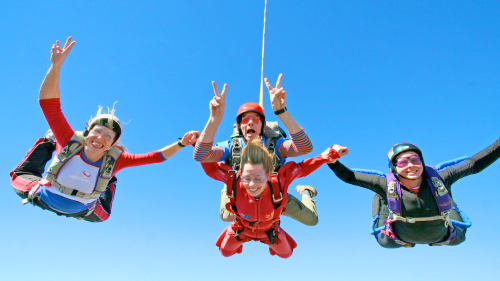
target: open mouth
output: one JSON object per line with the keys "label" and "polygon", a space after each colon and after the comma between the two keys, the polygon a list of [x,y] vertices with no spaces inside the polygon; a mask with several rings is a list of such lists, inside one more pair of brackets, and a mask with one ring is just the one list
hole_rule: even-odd
{"label": "open mouth", "polygon": [[95,141],[92,141],[91,144],[94,148],[99,149],[103,148],[104,146],[104,145],[99,143]]}
{"label": "open mouth", "polygon": [[255,130],[251,129],[248,129],[247,132],[247,134],[255,134]]}

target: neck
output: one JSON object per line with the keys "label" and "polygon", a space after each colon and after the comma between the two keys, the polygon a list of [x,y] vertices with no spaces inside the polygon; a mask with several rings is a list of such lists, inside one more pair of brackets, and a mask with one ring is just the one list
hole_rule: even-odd
{"label": "neck", "polygon": [[400,175],[399,176],[399,180],[401,184],[409,188],[415,188],[420,186],[422,182],[422,176],[421,176],[417,179],[409,179],[405,178]]}
{"label": "neck", "polygon": [[87,160],[91,162],[96,162],[100,160],[104,155],[104,151],[103,153],[95,154],[89,152],[86,146],[85,145],[83,152],[84,153]]}

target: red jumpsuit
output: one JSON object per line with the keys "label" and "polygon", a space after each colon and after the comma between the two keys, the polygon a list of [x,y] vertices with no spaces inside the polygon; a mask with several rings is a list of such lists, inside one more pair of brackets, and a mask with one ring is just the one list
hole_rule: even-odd
{"label": "red jumpsuit", "polygon": [[[291,256],[293,250],[297,245],[293,239],[284,231],[279,227],[277,243],[270,244],[265,232],[273,227],[273,222],[275,222],[275,212],[281,213],[285,204],[282,204],[279,208],[275,209],[271,198],[269,184],[259,199],[250,196],[241,182],[241,178],[238,178],[235,188],[236,195],[237,218],[243,225],[243,231],[238,236],[243,240],[239,241],[234,238],[233,227],[237,221],[234,221],[222,232],[216,242],[222,255],[227,257],[237,253],[241,253],[243,243],[251,240],[264,242],[269,245],[271,255],[275,254],[283,258],[287,258]],[[289,162],[282,166],[278,172],[278,178],[281,185],[283,197],[283,202],[286,202],[287,189],[294,179],[306,176],[328,161],[319,155],[313,158],[307,159],[299,163]],[[207,175],[216,180],[226,183],[229,175],[228,171],[230,167],[221,163],[215,163],[200,163]]]}

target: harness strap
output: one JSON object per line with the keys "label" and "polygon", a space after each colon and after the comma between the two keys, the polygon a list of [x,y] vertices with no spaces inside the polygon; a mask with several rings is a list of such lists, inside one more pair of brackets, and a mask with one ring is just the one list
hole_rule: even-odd
{"label": "harness strap", "polygon": [[240,141],[238,137],[236,137],[232,139],[233,145],[232,144],[231,155],[232,163],[230,163],[230,164],[234,170],[239,170],[240,163],[241,159],[241,146]]}
{"label": "harness strap", "polygon": [[271,196],[274,207],[274,209],[278,209],[281,205],[283,201],[283,198],[281,185],[279,181],[278,174],[276,173],[272,173],[270,177],[270,181],[268,183],[271,189]]}

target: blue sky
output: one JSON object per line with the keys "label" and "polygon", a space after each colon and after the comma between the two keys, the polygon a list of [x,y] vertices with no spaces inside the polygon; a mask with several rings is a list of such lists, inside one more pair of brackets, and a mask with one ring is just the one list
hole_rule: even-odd
{"label": "blue sky", "polygon": [[[365,280],[399,272],[406,280],[449,278],[459,280],[494,278],[497,274],[499,244],[496,236],[500,229],[495,219],[500,215],[494,198],[500,197],[498,186],[499,162],[478,174],[462,179],[452,187],[455,200],[473,222],[465,243],[456,247],[418,246],[412,249],[387,250],[380,247],[369,234],[373,192],[340,182],[326,166],[295,183],[313,185],[318,190],[317,203],[320,224],[311,228],[285,217],[281,225],[299,244],[288,260],[270,256],[265,245],[251,242],[244,245],[243,253],[229,258],[222,257],[213,243],[226,224],[219,219],[220,183],[208,178],[192,157],[192,148],[186,147],[165,163],[127,169],[118,173],[118,187],[111,218],[104,223],[96,224],[60,217],[41,209],[23,205],[10,186],[8,172],[16,166],[35,139],[43,135],[48,128],[37,102],[39,87],[50,64],[50,47],[57,40],[64,41],[70,34],[77,43],[63,65],[60,84],[63,112],[73,128],[81,130],[98,105],[111,106],[117,100],[117,115],[128,124],[121,139],[132,153],[142,153],[158,149],[174,142],[188,130],[202,130],[209,115],[208,104],[213,95],[211,81],[228,84],[226,112],[215,140],[225,140],[231,133],[237,108],[244,102],[259,100],[262,29],[264,1],[71,1],[46,3],[30,1],[0,4],[0,50],[3,54],[0,75],[4,104],[1,116],[6,130],[1,142],[4,149],[1,167],[4,188],[0,189],[2,226],[0,234],[0,280],[87,280],[94,277],[106,280],[218,280],[226,278],[274,280],[276,275],[287,280]],[[284,74],[282,85],[287,92],[287,109],[307,132],[314,146],[311,158],[337,142],[352,149],[342,162],[352,168],[387,170],[386,155],[391,145],[403,141],[415,143],[423,150],[426,163],[433,165],[465,155],[471,156],[498,139],[498,109],[500,90],[500,3],[495,1],[297,1],[269,0],[267,14],[264,75],[274,82],[280,73]],[[265,94],[264,105],[269,120],[273,120],[269,99]]]}

